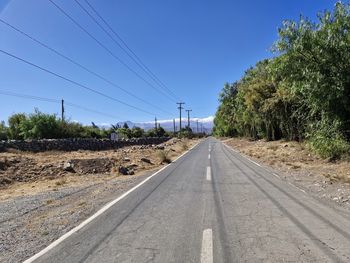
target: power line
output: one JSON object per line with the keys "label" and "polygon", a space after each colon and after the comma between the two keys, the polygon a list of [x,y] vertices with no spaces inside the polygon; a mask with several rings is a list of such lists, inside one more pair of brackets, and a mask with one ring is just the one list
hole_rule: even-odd
{"label": "power line", "polygon": [[140,108],[127,103],[110,96],[101,92],[86,86],[86,85],[80,83],[63,76],[47,69],[37,65],[33,63],[19,57],[10,53],[0,49],[0,52],[24,63],[32,66],[45,72],[55,76],[75,85],[91,92],[112,100],[129,107],[148,114],[153,116],[156,114],[147,111]]}
{"label": "power line", "polygon": [[[4,90],[0,90],[0,94],[8,96],[16,97],[21,98],[34,100],[39,101],[49,102],[54,103],[61,104],[62,100],[48,98],[36,96],[25,94],[17,93],[9,91]],[[121,117],[112,115],[107,113],[102,112],[92,109],[73,103],[65,101],[65,105],[83,110],[89,112],[90,112],[108,117],[115,119],[121,119]]]}
{"label": "power line", "polygon": [[115,59],[124,66],[130,71],[143,81],[149,86],[160,93],[161,94],[169,99],[169,100],[174,101],[174,100],[161,90],[160,90],[153,85],[147,80],[138,73],[116,55],[106,46],[100,41],[95,37],[86,29],[80,24],[62,8],[56,3],[52,0],[47,0],[49,1],[63,14],[92,39],[105,50]]}
{"label": "power line", "polygon": [[162,82],[160,80],[142,61],[120,36],[112,27],[87,0],[84,0],[85,2],[95,14],[104,24],[121,42],[126,48],[126,49],[101,25],[85,7],[77,0],[74,1],[81,7],[81,8],[107,35],[111,38],[113,42],[119,46],[141,69],[149,76],[161,87],[166,89],[175,99],[179,100],[179,99],[172,90],[171,90]]}
{"label": "power line", "polygon": [[83,65],[55,49],[51,47],[39,40],[28,34],[0,18],[0,22],[14,30],[30,39],[36,43],[49,50],[59,56],[63,58],[73,64],[79,67],[89,73],[95,76],[113,86],[121,90],[131,96],[161,111],[171,115],[171,113],[151,103],[150,103],[134,94],[123,88],[117,84],[109,80],[103,76],[95,72]]}

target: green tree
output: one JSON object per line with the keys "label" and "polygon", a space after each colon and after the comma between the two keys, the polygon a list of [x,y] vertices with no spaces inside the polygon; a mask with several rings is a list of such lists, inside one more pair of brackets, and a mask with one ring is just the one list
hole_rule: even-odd
{"label": "green tree", "polygon": [[12,114],[8,119],[9,129],[9,137],[10,139],[19,140],[24,138],[22,134],[21,133],[21,123],[27,120],[27,116],[23,113]]}

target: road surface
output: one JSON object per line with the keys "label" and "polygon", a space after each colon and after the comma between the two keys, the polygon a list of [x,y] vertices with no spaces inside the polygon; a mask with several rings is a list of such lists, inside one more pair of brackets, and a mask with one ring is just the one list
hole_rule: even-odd
{"label": "road surface", "polygon": [[49,249],[33,262],[138,262],[294,262],[350,262],[350,213],[339,208],[330,207],[299,189],[283,181],[276,175],[232,150],[214,138],[208,138],[180,158],[121,199],[79,230],[69,235],[58,244],[51,245]]}

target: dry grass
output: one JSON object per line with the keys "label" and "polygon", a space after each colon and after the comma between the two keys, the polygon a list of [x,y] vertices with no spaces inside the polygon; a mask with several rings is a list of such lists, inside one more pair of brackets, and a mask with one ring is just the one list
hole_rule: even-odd
{"label": "dry grass", "polygon": [[[134,171],[136,176],[142,175],[146,172],[157,168],[164,163],[170,162],[184,151],[197,142],[197,140],[180,140],[176,138],[167,142],[165,146],[164,153],[158,153],[159,150],[149,147],[134,146],[126,147],[114,150],[100,151],[84,151],[62,152],[53,151],[37,153],[10,151],[11,152],[0,153],[0,165],[7,166],[0,170],[0,182],[7,182],[6,185],[0,185],[0,201],[24,195],[32,195],[47,191],[58,191],[58,188],[65,187],[79,186],[103,182],[116,179],[123,180],[123,177],[118,175],[118,169],[119,165],[127,166],[133,164],[137,165]],[[81,173],[78,168],[76,173],[65,172],[60,168],[62,164],[73,159],[85,160],[86,159],[100,159],[105,158],[110,159],[113,165],[104,173]],[[148,164],[141,161],[142,157],[150,159],[153,164]],[[125,161],[126,156],[131,161]],[[58,169],[59,173],[54,172]]]}
{"label": "dry grass", "polygon": [[256,141],[251,141],[243,139],[234,138],[226,141],[226,143],[241,152],[249,156],[257,159],[261,162],[271,166],[274,168],[283,172],[295,172],[309,174],[322,175],[330,181],[336,181],[350,183],[350,164],[349,160],[344,160],[333,163],[322,159],[310,151],[308,147],[303,143],[282,141],[271,141],[267,142],[262,140]]}
{"label": "dry grass", "polygon": [[171,163],[171,159],[169,157],[170,150],[159,150],[157,153],[158,157],[160,160],[160,164],[165,163]]}
{"label": "dry grass", "polygon": [[58,186],[62,186],[66,184],[67,184],[67,180],[64,178],[62,178],[54,183],[56,184],[54,185]]}

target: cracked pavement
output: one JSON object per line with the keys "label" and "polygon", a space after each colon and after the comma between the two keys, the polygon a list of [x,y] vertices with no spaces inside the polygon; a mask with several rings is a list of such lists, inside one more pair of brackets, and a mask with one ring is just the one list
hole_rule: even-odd
{"label": "cracked pavement", "polygon": [[[221,142],[213,138],[208,138],[182,157],[122,199],[90,223],[39,258],[37,262],[201,262],[201,254],[202,234],[205,229],[212,229],[213,249],[213,262],[350,262],[350,211],[337,207],[333,207],[277,178],[269,171],[251,162],[238,153],[231,150]],[[212,180],[206,180],[207,166],[211,167]],[[210,159],[208,159],[209,145],[211,145]]]}

